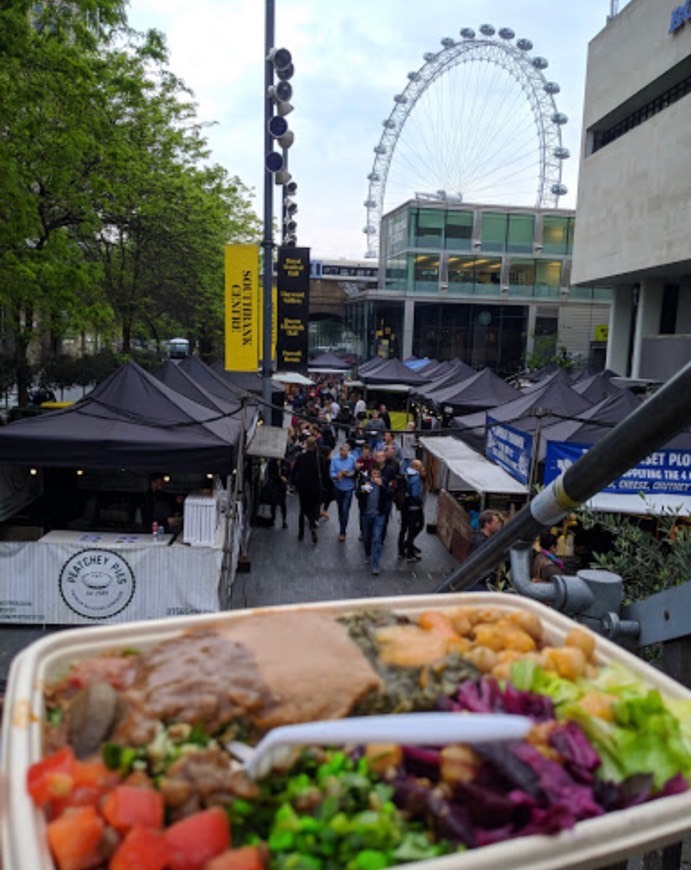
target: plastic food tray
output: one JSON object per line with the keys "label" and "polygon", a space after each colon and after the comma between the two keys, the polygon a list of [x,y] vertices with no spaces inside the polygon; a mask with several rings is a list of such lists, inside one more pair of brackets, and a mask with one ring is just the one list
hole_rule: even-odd
{"label": "plastic food tray", "polygon": [[[45,842],[43,817],[30,800],[25,786],[27,766],[41,757],[42,686],[61,675],[71,662],[123,647],[147,648],[191,628],[247,618],[258,611],[242,610],[216,614],[69,630],[54,634],[27,647],[12,663],[5,698],[2,737],[1,829],[3,870],[53,870],[54,866]],[[683,838],[684,832],[691,827],[691,791],[579,823],[575,828],[553,836],[535,835],[404,866],[429,870],[495,870],[500,867],[546,870],[550,868],[598,868]],[[535,601],[517,596],[492,593],[464,593],[441,596],[436,595],[352,600],[277,607],[271,611],[319,610],[337,615],[360,609],[392,609],[402,613],[464,605],[486,605],[510,611],[519,610],[532,612],[541,619],[547,641],[560,643],[575,622]],[[691,699],[690,691],[604,638],[597,638],[596,663],[620,662],[668,696]]]}

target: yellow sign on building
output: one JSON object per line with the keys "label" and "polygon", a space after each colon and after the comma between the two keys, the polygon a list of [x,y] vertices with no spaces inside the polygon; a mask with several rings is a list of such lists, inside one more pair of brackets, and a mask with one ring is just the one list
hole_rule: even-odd
{"label": "yellow sign on building", "polygon": [[594,340],[600,342],[607,342],[608,338],[609,328],[608,324],[601,324],[595,326],[594,331],[595,336]]}
{"label": "yellow sign on building", "polygon": [[257,371],[260,353],[261,336],[260,327],[259,282],[259,253],[257,245],[234,245],[230,244],[225,246],[225,369],[233,371]]}

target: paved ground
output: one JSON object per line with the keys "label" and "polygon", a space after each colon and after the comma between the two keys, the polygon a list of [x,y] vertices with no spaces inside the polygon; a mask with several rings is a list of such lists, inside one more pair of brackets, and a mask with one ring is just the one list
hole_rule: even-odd
{"label": "paved ground", "polygon": [[[420,562],[412,563],[397,560],[398,512],[393,508],[383,551],[379,576],[373,576],[369,565],[363,564],[364,554],[362,543],[358,539],[358,513],[356,503],[352,505],[346,541],[339,543],[337,509],[335,502],[330,507],[328,520],[322,520],[318,528],[318,544],[312,544],[308,531],[303,542],[297,541],[297,495],[288,495],[288,528],[283,530],[278,522],[275,528],[254,527],[252,536],[250,573],[237,575],[232,602],[234,608],[262,606],[312,601],[423,593],[433,591],[449,574],[457,564],[435,535],[422,530],[415,542],[422,549]],[[430,495],[426,507],[427,523],[436,519],[436,498]]]}

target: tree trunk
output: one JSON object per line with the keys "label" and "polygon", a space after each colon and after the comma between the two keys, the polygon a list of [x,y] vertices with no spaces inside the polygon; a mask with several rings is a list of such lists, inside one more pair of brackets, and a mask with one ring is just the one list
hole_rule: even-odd
{"label": "tree trunk", "polygon": [[20,310],[15,313],[13,327],[13,357],[17,388],[17,402],[20,407],[27,405],[29,400],[29,393],[32,383],[32,374],[28,359],[28,348],[32,331],[32,325],[33,311],[27,310],[25,314],[25,326],[22,326]]}

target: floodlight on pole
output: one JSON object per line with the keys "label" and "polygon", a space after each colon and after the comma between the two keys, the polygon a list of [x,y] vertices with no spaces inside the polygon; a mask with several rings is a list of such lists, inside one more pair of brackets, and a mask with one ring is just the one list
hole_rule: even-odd
{"label": "floodlight on pole", "polygon": [[289,182],[292,177],[291,173],[285,169],[281,169],[274,174],[274,182],[276,185],[281,186]]}

